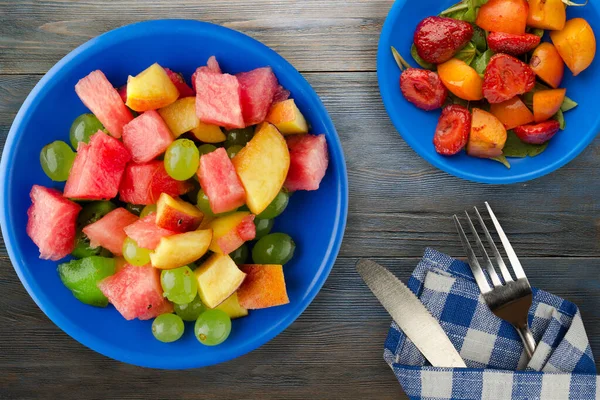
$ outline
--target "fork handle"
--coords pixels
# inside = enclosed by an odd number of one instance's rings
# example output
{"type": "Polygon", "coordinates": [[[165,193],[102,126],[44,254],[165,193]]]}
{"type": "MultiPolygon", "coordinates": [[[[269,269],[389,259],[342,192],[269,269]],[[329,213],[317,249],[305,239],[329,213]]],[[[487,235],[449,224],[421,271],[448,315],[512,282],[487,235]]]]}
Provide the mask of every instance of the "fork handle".
{"type": "Polygon", "coordinates": [[[532,357],[536,347],[536,343],[531,331],[529,328],[527,323],[523,326],[516,326],[516,329],[524,345],[524,347],[529,359],[532,357]]]}

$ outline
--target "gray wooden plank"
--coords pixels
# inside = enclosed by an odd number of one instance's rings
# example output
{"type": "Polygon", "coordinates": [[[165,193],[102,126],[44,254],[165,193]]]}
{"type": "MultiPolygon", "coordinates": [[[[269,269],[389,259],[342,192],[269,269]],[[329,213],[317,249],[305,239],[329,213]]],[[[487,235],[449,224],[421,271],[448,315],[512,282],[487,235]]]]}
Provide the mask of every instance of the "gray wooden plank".
{"type": "MultiPolygon", "coordinates": [[[[600,208],[600,181],[588,178],[596,174],[600,142],[596,141],[574,161],[555,173],[528,183],[504,186],[475,184],[456,178],[434,168],[414,153],[398,135],[386,114],[380,99],[375,73],[349,73],[309,73],[305,75],[322,98],[335,124],[344,148],[349,173],[350,187],[349,222],[342,248],[343,256],[418,257],[426,246],[442,246],[452,255],[462,255],[462,249],[450,216],[471,206],[481,205],[487,200],[493,205],[518,254],[522,256],[559,256],[600,257],[600,250],[598,212],[600,208]]],[[[0,79],[0,143],[4,142],[7,129],[28,92],[38,80],[40,76],[16,75],[2,75],[0,79]]]]}
{"type": "MultiPolygon", "coordinates": [[[[390,318],[367,289],[354,269],[356,258],[339,258],[328,281],[314,302],[294,324],[276,339],[252,353],[222,365],[191,371],[160,371],[138,368],[107,359],[82,346],[63,333],[48,320],[29,298],[6,260],[0,260],[0,317],[0,337],[11,339],[0,341],[0,398],[118,398],[122,399],[157,398],[263,399],[267,398],[290,399],[348,399],[352,398],[373,399],[405,398],[392,373],[382,359],[382,350],[390,318]]],[[[522,260],[532,284],[573,301],[580,306],[593,352],[600,353],[600,300],[597,295],[600,284],[597,272],[599,259],[560,259],[539,258],[522,260]]],[[[406,280],[417,262],[417,258],[387,259],[376,260],[391,269],[399,277],[406,280]]]]}
{"type": "Polygon", "coordinates": [[[169,0],[152,0],[140,2],[135,0],[85,1],[43,0],[5,1],[0,2],[0,73],[44,73],[69,51],[93,37],[120,26],[143,20],[172,18],[201,20],[215,23],[241,31],[270,46],[293,63],[299,69],[305,71],[323,71],[374,70],[378,37],[384,20],[393,0],[334,0],[325,2],[318,0],[306,0],[295,2],[283,0],[232,0],[228,1],[212,0],[197,1],[185,0],[174,3],[169,0]]]}

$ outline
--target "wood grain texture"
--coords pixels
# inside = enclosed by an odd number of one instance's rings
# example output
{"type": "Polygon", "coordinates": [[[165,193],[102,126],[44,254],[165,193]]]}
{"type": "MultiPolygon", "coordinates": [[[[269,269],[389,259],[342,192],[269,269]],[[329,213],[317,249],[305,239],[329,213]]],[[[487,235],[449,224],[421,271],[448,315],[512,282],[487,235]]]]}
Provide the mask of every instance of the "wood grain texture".
{"type": "Polygon", "coordinates": [[[225,364],[199,370],[169,372],[137,368],[105,358],[74,341],[49,321],[28,296],[11,266],[3,240],[0,245],[0,399],[94,399],[98,398],[133,399],[166,398],[191,399],[406,399],[382,357],[382,350],[390,319],[354,272],[356,257],[373,257],[406,280],[427,245],[456,256],[463,255],[450,215],[490,200],[518,253],[533,284],[579,304],[594,352],[600,353],[600,279],[598,273],[600,261],[600,182],[596,180],[600,144],[596,141],[573,162],[549,176],[524,184],[491,187],[463,181],[435,169],[416,155],[397,134],[383,108],[374,71],[378,34],[393,0],[176,0],[0,0],[0,152],[4,145],[10,125],[25,97],[46,71],[72,49],[99,34],[127,23],[158,18],[189,18],[213,22],[242,31],[274,48],[302,71],[323,100],[334,121],[344,147],[350,180],[350,209],[348,226],[339,258],[328,281],[312,305],[288,330],[255,352],[225,364]]]}

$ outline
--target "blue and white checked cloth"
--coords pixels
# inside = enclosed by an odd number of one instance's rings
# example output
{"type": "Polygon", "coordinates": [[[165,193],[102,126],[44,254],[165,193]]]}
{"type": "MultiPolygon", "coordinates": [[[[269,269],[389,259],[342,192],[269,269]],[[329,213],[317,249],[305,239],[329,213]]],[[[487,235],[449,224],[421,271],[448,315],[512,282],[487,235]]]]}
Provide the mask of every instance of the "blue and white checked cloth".
{"type": "Polygon", "coordinates": [[[568,400],[584,400],[600,398],[600,382],[597,378],[595,363],[579,311],[574,304],[538,289],[533,288],[534,300],[529,315],[530,326],[538,345],[532,358],[528,363],[521,340],[512,326],[494,315],[484,303],[468,265],[436,251],[428,249],[408,282],[408,286],[420,299],[441,325],[467,365],[466,369],[438,368],[432,367],[396,324],[392,323],[385,345],[384,358],[394,372],[407,395],[412,399],[447,400],[568,400]]]}

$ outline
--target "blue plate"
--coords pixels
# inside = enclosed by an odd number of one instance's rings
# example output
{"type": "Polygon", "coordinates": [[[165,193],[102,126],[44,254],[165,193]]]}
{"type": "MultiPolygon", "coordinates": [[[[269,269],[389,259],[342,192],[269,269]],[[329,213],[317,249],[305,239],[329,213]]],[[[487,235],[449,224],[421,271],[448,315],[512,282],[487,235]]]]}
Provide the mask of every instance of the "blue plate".
{"type": "Polygon", "coordinates": [[[0,166],[0,181],[3,185],[0,200],[0,222],[7,249],[16,272],[32,298],[53,322],[76,340],[96,351],[114,359],[140,366],[169,369],[181,369],[206,366],[235,358],[256,349],[283,331],[305,310],[323,285],[334,263],[340,247],[347,217],[348,189],[346,167],[338,136],[325,108],[307,81],[285,60],[269,48],[245,35],[223,27],[195,21],[166,20],[140,23],[119,28],[93,39],[70,53],[49,71],[30,93],[16,117],[6,142],[0,166]],[[85,305],[76,300],[61,283],[56,270],[57,262],[39,260],[38,249],[26,234],[27,209],[31,203],[28,196],[33,183],[63,189],[46,178],[39,164],[39,152],[44,145],[55,140],[68,140],[69,127],[77,116],[87,111],[73,90],[77,81],[94,70],[101,69],[115,86],[125,84],[128,74],[135,75],[155,62],[190,76],[197,66],[204,65],[210,55],[215,55],[224,71],[234,73],[271,65],[281,84],[289,90],[312,127],[312,133],[326,133],[330,156],[329,170],[317,192],[299,192],[293,195],[289,207],[277,221],[274,231],[288,232],[297,243],[296,256],[285,268],[289,305],[251,312],[249,317],[234,321],[231,336],[220,346],[208,347],[198,343],[193,334],[193,325],[187,323],[184,338],[170,345],[155,340],[151,332],[151,321],[126,321],[113,307],[97,308],[85,305]]]}
{"type": "MultiPolygon", "coordinates": [[[[577,108],[565,114],[567,126],[565,131],[559,132],[551,141],[546,151],[535,158],[509,159],[513,168],[509,170],[498,162],[470,157],[463,152],[459,155],[451,157],[444,157],[435,152],[432,142],[440,111],[427,112],[417,108],[403,98],[399,88],[400,71],[393,58],[390,47],[394,46],[408,62],[418,68],[410,54],[414,31],[420,21],[428,16],[436,15],[456,2],[456,0],[424,0],[414,1],[398,0],[394,4],[386,20],[380,37],[377,60],[377,70],[380,92],[388,114],[396,128],[407,143],[423,158],[439,169],[458,177],[473,181],[492,184],[505,184],[528,181],[540,177],[560,168],[576,157],[596,136],[599,130],[600,120],[594,93],[600,92],[600,54],[590,67],[575,78],[566,67],[565,75],[561,86],[567,88],[567,95],[579,103],[577,108]]],[[[600,21],[597,2],[590,1],[586,7],[568,7],[567,18],[582,17],[589,21],[600,41],[600,21]]]]}

